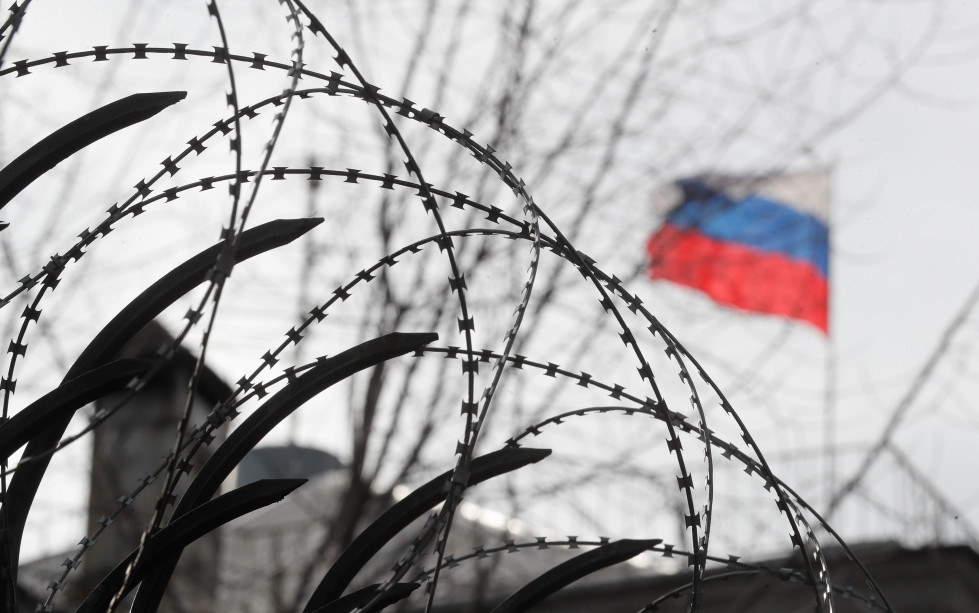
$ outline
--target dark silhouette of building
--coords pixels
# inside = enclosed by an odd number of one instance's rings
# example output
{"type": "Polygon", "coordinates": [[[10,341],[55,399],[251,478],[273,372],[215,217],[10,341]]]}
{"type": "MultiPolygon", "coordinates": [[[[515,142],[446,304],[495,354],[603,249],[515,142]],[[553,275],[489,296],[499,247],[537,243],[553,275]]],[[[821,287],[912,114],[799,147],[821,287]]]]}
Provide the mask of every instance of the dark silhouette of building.
{"type": "MultiPolygon", "coordinates": [[[[897,613],[972,613],[979,610],[979,553],[966,546],[939,546],[908,550],[893,541],[859,545],[854,549],[897,613]]],[[[608,611],[638,611],[660,598],[664,598],[654,610],[663,613],[683,613],[688,609],[684,589],[690,582],[690,573],[655,576],[619,576],[614,569],[607,569],[600,580],[570,586],[536,605],[532,610],[538,613],[564,612],[583,613],[604,613],[608,611]],[[675,598],[668,595],[679,589],[675,598]]],[[[798,576],[790,571],[802,569],[798,562],[782,560],[762,561],[763,566],[774,569],[773,573],[740,573],[735,569],[718,569],[708,573],[709,580],[705,582],[701,611],[712,613],[765,613],[814,610],[814,596],[812,587],[793,579],[798,576]]],[[[847,562],[841,549],[825,550],[831,568],[833,584],[845,589],[834,597],[834,610],[838,613],[855,613],[887,609],[857,598],[853,594],[869,595],[870,591],[863,576],[852,563],[847,562]]],[[[435,610],[442,613],[462,610],[463,602],[443,601],[435,610]]],[[[509,594],[501,592],[479,611],[488,611],[509,594]]]]}

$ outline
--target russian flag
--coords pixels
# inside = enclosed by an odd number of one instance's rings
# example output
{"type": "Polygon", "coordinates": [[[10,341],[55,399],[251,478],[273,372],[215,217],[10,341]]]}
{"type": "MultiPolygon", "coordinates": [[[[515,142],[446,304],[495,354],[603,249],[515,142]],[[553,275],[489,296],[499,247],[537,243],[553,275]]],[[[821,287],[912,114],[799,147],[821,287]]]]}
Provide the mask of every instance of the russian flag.
{"type": "Polygon", "coordinates": [[[651,278],[671,281],[703,292],[719,303],[747,311],[781,316],[808,322],[828,335],[828,238],[829,178],[825,171],[757,178],[733,177],[700,177],[676,181],[680,200],[669,212],[663,225],[648,241],[647,250],[650,259],[649,274],[651,278]]]}

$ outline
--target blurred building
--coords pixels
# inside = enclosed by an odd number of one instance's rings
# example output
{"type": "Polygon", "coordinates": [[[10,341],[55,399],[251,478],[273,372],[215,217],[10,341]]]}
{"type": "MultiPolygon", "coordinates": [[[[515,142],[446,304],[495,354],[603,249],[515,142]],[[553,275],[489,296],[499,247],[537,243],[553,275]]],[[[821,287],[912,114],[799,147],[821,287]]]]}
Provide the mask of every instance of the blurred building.
{"type": "MultiPolygon", "coordinates": [[[[184,408],[190,379],[198,358],[179,346],[170,364],[149,381],[145,387],[93,431],[92,466],[88,507],[87,535],[93,535],[101,518],[112,514],[145,475],[161,465],[174,444],[178,421],[184,408]]],[[[138,546],[142,532],[149,523],[159,491],[165,480],[161,477],[130,502],[128,506],[96,540],[96,545],[87,551],[79,568],[69,576],[65,592],[57,598],[58,607],[73,608],[123,559],[138,546]]],[[[165,610],[193,613],[213,610],[213,595],[218,583],[219,536],[212,533],[189,547],[181,559],[181,571],[173,578],[175,589],[168,595],[165,610]]],[[[63,560],[73,555],[74,551],[22,565],[19,580],[26,593],[17,600],[30,611],[47,595],[43,590],[61,569],[63,560]]],[[[189,424],[200,423],[213,406],[230,395],[231,389],[206,365],[201,372],[189,424]]],[[[174,342],[173,337],[156,322],[151,322],[135,336],[116,358],[156,357],[174,342]]],[[[111,410],[124,401],[126,392],[116,392],[96,401],[96,411],[111,410]]],[[[204,446],[193,462],[194,467],[177,488],[178,497],[211,452],[204,446]]]]}
{"type": "MultiPolygon", "coordinates": [[[[200,540],[185,551],[160,611],[167,613],[192,613],[225,610],[260,613],[301,611],[306,599],[342,549],[330,533],[342,511],[344,497],[350,489],[350,473],[338,458],[322,450],[286,445],[254,449],[240,464],[236,479],[238,487],[262,478],[307,478],[311,480],[280,502],[249,514],[200,540]]],[[[90,534],[101,516],[113,510],[121,497],[170,450],[196,357],[181,348],[171,364],[118,413],[95,430],[89,516],[90,534]]],[[[965,546],[906,549],[892,542],[855,547],[858,555],[900,613],[979,611],[979,553],[965,546]]],[[[476,556],[441,573],[436,611],[458,613],[488,612],[512,592],[549,569],[587,550],[556,546],[476,556]]],[[[584,579],[538,604],[533,610],[579,612],[640,609],[660,599],[655,610],[669,613],[686,611],[684,591],[690,574],[663,575],[637,565],[621,564],[584,579]]],[[[732,569],[713,569],[704,587],[703,611],[754,613],[813,609],[813,589],[797,580],[798,561],[790,558],[762,563],[774,572],[749,574],[732,569]]],[[[136,546],[157,497],[152,490],[137,498],[87,554],[78,572],[73,574],[58,608],[73,609],[95,584],[136,546]]],[[[461,555],[506,542],[535,540],[530,534],[517,534],[479,519],[479,513],[457,513],[447,550],[461,555]]],[[[415,523],[392,540],[354,580],[350,590],[389,579],[391,565],[403,556],[421,523],[415,523]]],[[[63,554],[21,566],[21,610],[30,612],[44,596],[44,588],[67,556],[63,554]]],[[[205,367],[197,392],[191,423],[200,423],[211,407],[230,395],[231,389],[205,367]]],[[[123,351],[123,357],[152,356],[173,340],[159,325],[151,324],[123,351]]],[[[864,577],[838,550],[827,550],[833,583],[867,593],[864,577]]],[[[356,521],[355,534],[396,501],[391,493],[373,492],[356,521]]],[[[836,600],[835,612],[872,611],[872,604],[843,592],[836,600]]],[[[416,597],[390,608],[397,611],[423,611],[425,600],[416,597]]],[[[99,407],[115,406],[118,396],[107,396],[99,407]]],[[[199,467],[207,456],[193,460],[199,467]]]]}

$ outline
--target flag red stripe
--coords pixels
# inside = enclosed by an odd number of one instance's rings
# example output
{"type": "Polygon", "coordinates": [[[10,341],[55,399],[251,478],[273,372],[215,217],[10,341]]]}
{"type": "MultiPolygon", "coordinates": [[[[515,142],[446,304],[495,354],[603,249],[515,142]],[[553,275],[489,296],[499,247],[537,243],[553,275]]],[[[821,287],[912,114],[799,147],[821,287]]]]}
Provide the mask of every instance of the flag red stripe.
{"type": "Polygon", "coordinates": [[[702,291],[717,302],[749,311],[778,315],[806,321],[828,334],[828,286],[826,278],[812,264],[790,259],[781,254],[760,252],[741,245],[710,239],[693,230],[685,230],[667,223],[649,239],[647,249],[650,259],[649,275],[654,279],[664,279],[702,291]]]}

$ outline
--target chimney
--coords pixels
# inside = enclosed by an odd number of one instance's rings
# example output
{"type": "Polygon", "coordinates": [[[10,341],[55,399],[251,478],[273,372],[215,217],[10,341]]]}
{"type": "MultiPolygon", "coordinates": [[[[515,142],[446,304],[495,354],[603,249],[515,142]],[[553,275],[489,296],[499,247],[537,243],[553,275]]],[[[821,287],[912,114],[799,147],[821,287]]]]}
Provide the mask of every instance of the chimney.
{"type": "MultiPolygon", "coordinates": [[[[181,347],[169,364],[122,408],[95,429],[88,514],[89,533],[94,531],[100,518],[117,508],[119,498],[134,490],[142,476],[156,469],[173,447],[196,357],[181,347]]],[[[145,489],[97,540],[83,562],[80,586],[85,594],[137,546],[143,530],[148,526],[156,500],[165,481],[163,472],[159,479],[145,489]]],[[[214,610],[214,595],[217,589],[219,544],[218,533],[211,533],[185,549],[160,609],[161,613],[194,613],[214,610]]],[[[193,404],[189,427],[202,422],[214,405],[230,395],[231,389],[205,367],[193,404]]],[[[123,358],[150,357],[158,355],[158,350],[173,343],[173,338],[159,323],[151,322],[135,336],[118,357],[123,358]]],[[[182,475],[176,491],[178,499],[217,443],[212,443],[210,448],[204,446],[192,460],[194,467],[189,475],[182,475]]],[[[96,403],[97,409],[111,409],[125,397],[123,391],[106,396],[96,403]]]]}

